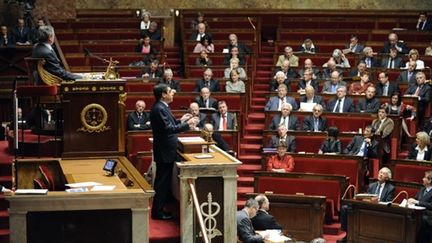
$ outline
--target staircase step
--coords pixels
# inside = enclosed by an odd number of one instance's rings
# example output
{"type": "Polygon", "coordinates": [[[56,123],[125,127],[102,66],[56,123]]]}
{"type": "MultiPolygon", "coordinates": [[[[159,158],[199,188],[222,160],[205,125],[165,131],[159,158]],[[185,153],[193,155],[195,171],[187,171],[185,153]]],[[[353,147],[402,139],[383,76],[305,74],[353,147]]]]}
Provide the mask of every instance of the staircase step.
{"type": "Polygon", "coordinates": [[[252,144],[260,144],[261,146],[263,138],[263,137],[258,135],[245,135],[242,140],[241,143],[252,144]]]}
{"type": "Polygon", "coordinates": [[[265,105],[251,105],[252,112],[253,111],[262,111],[260,112],[264,111],[264,109],[265,105]]]}
{"type": "Polygon", "coordinates": [[[254,188],[252,187],[238,187],[237,190],[238,198],[246,198],[246,195],[244,195],[248,193],[252,193],[254,192],[254,188]]]}
{"type": "MultiPolygon", "coordinates": [[[[239,155],[238,159],[241,161],[245,162],[248,161],[246,162],[253,161],[261,161],[262,157],[261,155],[239,155]]],[[[251,163],[249,163],[247,164],[251,164],[251,163]]],[[[255,163],[252,163],[252,165],[253,164],[255,163]]],[[[257,164],[256,162],[255,164],[257,164]]]]}
{"type": "Polygon", "coordinates": [[[323,233],[329,235],[339,235],[341,232],[340,227],[341,227],[340,223],[334,223],[330,224],[325,224],[323,227],[323,233]]]}
{"type": "Polygon", "coordinates": [[[238,186],[246,187],[250,187],[253,186],[254,180],[255,179],[251,176],[240,176],[237,181],[238,181],[238,186]]]}
{"type": "Polygon", "coordinates": [[[253,150],[257,149],[255,150],[261,149],[261,145],[259,144],[240,144],[240,149],[255,149],[253,150]]]}
{"type": "Polygon", "coordinates": [[[263,113],[249,113],[248,115],[248,119],[265,119],[265,114],[263,113]]]}
{"type": "Polygon", "coordinates": [[[256,171],[260,171],[261,169],[261,164],[243,164],[238,167],[238,171],[242,171],[244,172],[248,171],[251,172],[256,171]]]}

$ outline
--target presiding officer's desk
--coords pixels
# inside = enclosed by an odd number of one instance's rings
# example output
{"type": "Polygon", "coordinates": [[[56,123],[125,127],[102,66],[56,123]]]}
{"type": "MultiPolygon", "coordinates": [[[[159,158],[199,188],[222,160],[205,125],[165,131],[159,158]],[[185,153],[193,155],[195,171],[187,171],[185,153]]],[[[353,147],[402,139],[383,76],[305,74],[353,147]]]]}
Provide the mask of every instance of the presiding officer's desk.
{"type": "Polygon", "coordinates": [[[10,216],[11,242],[117,242],[149,242],[148,234],[149,224],[148,217],[149,199],[153,196],[154,192],[148,184],[125,157],[109,157],[118,161],[116,175],[108,177],[102,169],[107,158],[100,158],[37,159],[26,159],[15,161],[17,189],[33,189],[33,178],[40,177],[39,165],[43,165],[48,168],[57,186],[56,191],[49,191],[47,195],[13,195],[6,197],[10,204],[9,212],[10,216]],[[73,193],[65,192],[63,184],[67,183],[90,182],[96,182],[106,185],[112,185],[116,187],[111,191],[94,191],[73,193]]]}

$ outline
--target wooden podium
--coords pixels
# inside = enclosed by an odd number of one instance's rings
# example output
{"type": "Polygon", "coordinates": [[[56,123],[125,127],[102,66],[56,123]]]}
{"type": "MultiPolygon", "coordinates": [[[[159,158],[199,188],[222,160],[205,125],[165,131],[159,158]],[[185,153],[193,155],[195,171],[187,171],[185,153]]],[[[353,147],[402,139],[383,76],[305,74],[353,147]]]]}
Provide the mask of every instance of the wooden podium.
{"type": "Polygon", "coordinates": [[[385,205],[355,200],[344,200],[344,204],[348,205],[348,242],[365,242],[372,243],[376,242],[397,243],[416,243],[416,235],[420,227],[423,210],[419,210],[408,208],[400,207],[396,205],[389,206],[385,205]]]}
{"type": "Polygon", "coordinates": [[[64,140],[63,153],[63,157],[103,156],[108,155],[120,155],[124,153],[125,141],[124,135],[125,131],[124,112],[125,106],[124,101],[125,97],[124,92],[125,80],[111,81],[96,81],[92,80],[88,81],[83,80],[67,83],[62,83],[61,90],[63,97],[64,140]]]}
{"type": "MultiPolygon", "coordinates": [[[[235,242],[237,238],[236,216],[237,206],[237,166],[242,163],[231,156],[212,144],[208,155],[214,156],[211,158],[199,159],[195,157],[201,153],[180,153],[184,162],[178,162],[177,166],[180,172],[180,209],[181,243],[202,242],[199,226],[191,199],[189,181],[192,181],[195,186],[207,234],[212,243],[235,242]]],[[[189,145],[183,144],[184,147],[189,145]]]]}

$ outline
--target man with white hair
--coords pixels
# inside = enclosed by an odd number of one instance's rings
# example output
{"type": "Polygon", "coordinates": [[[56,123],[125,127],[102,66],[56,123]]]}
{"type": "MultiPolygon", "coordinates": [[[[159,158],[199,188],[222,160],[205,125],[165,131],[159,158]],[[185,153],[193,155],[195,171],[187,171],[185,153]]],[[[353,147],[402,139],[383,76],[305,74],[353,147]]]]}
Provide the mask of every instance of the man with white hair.
{"type": "Polygon", "coordinates": [[[398,35],[395,33],[393,32],[388,35],[388,41],[385,41],[384,44],[383,51],[382,49],[381,53],[389,54],[391,48],[395,48],[397,50],[398,54],[399,55],[408,54],[409,50],[409,49],[403,41],[398,40],[398,35]]]}
{"type": "Polygon", "coordinates": [[[267,212],[268,211],[270,207],[270,203],[268,198],[263,194],[260,194],[255,197],[255,200],[258,202],[259,208],[255,217],[252,218],[252,223],[255,230],[264,230],[271,229],[282,230],[282,228],[280,224],[276,221],[274,217],[267,212]]]}
{"type": "Polygon", "coordinates": [[[276,130],[280,124],[285,125],[288,130],[298,130],[299,126],[299,123],[297,117],[293,115],[291,115],[292,108],[291,104],[287,103],[283,103],[282,106],[280,114],[276,114],[273,118],[269,127],[269,130],[276,130]]]}
{"type": "Polygon", "coordinates": [[[287,96],[287,86],[284,84],[280,84],[277,91],[278,92],[277,96],[270,97],[270,98],[265,107],[265,111],[276,111],[276,110],[280,111],[282,107],[282,104],[286,103],[290,103],[291,104],[293,109],[297,111],[298,107],[297,103],[293,97],[287,96]]]}
{"type": "Polygon", "coordinates": [[[337,88],[336,97],[333,99],[329,101],[327,111],[336,113],[355,112],[355,108],[353,100],[349,97],[346,97],[347,91],[345,86],[341,86],[337,88]]]}
{"type": "Polygon", "coordinates": [[[283,54],[278,57],[278,60],[275,66],[282,66],[282,64],[284,60],[288,60],[291,67],[298,67],[298,64],[299,58],[293,54],[293,50],[292,47],[288,46],[284,48],[284,54],[283,54]]]}
{"type": "Polygon", "coordinates": [[[281,71],[277,71],[275,75],[271,82],[270,83],[270,91],[277,91],[280,84],[285,84],[287,87],[287,91],[290,92],[291,90],[289,82],[289,80],[285,74],[281,71]]]}
{"type": "Polygon", "coordinates": [[[366,65],[367,69],[368,68],[378,67],[379,65],[378,61],[374,58],[374,53],[372,47],[371,47],[368,46],[363,49],[363,56],[364,56],[362,60],[366,65]]]}
{"type": "Polygon", "coordinates": [[[263,235],[257,234],[254,229],[252,223],[251,218],[255,217],[259,208],[259,206],[256,200],[251,198],[246,201],[245,206],[242,210],[238,211],[236,215],[237,227],[237,235],[240,241],[246,243],[259,243],[264,242],[264,240],[269,238],[268,232],[263,235]]]}
{"type": "Polygon", "coordinates": [[[236,34],[233,33],[229,35],[229,43],[226,49],[230,50],[234,47],[237,47],[239,52],[239,54],[244,55],[244,54],[248,54],[251,52],[247,46],[243,43],[238,41],[238,38],[236,34]]]}
{"type": "Polygon", "coordinates": [[[135,111],[128,114],[127,122],[128,124],[128,130],[147,130],[151,129],[150,120],[150,114],[144,111],[146,106],[145,102],[142,100],[138,100],[136,103],[136,109],[135,111]]]}
{"type": "Polygon", "coordinates": [[[211,40],[211,34],[206,32],[206,25],[203,23],[199,23],[198,25],[198,29],[192,33],[191,37],[190,35],[190,40],[194,40],[198,42],[202,40],[200,39],[204,37],[204,36],[208,36],[211,40]]]}
{"type": "Polygon", "coordinates": [[[164,70],[164,77],[157,83],[164,83],[169,86],[169,87],[177,92],[181,91],[180,82],[173,79],[173,74],[172,69],[168,68],[164,70]]]}
{"type": "Polygon", "coordinates": [[[208,68],[206,68],[203,74],[203,78],[199,80],[196,81],[196,85],[194,91],[197,92],[201,91],[203,87],[207,87],[211,92],[216,92],[220,91],[220,86],[218,80],[214,79],[212,69],[208,68]]]}

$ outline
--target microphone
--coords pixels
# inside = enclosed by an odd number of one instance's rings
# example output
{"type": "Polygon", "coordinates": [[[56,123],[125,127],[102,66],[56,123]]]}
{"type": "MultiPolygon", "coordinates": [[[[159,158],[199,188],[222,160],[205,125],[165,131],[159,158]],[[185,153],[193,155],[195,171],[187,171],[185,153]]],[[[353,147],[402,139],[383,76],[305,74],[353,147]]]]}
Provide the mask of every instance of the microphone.
{"type": "MultiPolygon", "coordinates": [[[[400,195],[404,194],[406,200],[407,200],[409,196],[407,192],[403,190],[404,191],[400,191],[395,197],[392,201],[387,204],[388,207],[391,207],[392,205],[400,195]]],[[[405,206],[406,207],[408,207],[408,201],[405,206]]]]}
{"type": "Polygon", "coordinates": [[[85,56],[92,56],[92,54],[89,49],[85,48],[83,48],[85,56]]]}
{"type": "Polygon", "coordinates": [[[354,197],[357,192],[357,190],[355,186],[352,184],[350,184],[346,189],[341,199],[344,200],[349,190],[350,189],[352,188],[354,193],[354,197]]]}
{"type": "Polygon", "coordinates": [[[83,48],[83,49],[85,56],[87,56],[95,58],[105,63],[105,62],[109,62],[107,60],[98,56],[96,56],[87,48],[83,48]]]}
{"type": "Polygon", "coordinates": [[[253,29],[256,30],[256,28],[252,21],[251,17],[247,17],[248,20],[253,29]]]}

